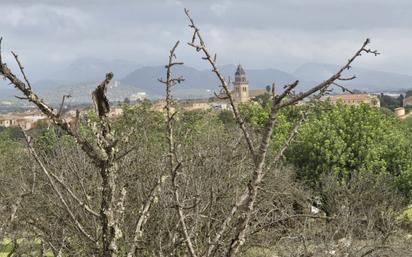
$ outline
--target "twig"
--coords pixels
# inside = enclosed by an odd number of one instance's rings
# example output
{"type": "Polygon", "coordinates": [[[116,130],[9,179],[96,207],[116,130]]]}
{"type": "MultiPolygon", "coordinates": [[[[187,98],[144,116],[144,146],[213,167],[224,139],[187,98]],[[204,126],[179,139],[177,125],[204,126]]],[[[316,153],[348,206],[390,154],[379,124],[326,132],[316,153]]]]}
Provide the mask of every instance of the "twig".
{"type": "Polygon", "coordinates": [[[254,160],[255,160],[256,156],[255,151],[251,137],[249,133],[246,128],[245,124],[241,117],[237,107],[236,106],[234,100],[227,83],[225,79],[217,67],[216,62],[216,57],[213,58],[206,47],[205,43],[203,40],[198,28],[195,24],[189,13],[189,9],[184,9],[185,13],[188,18],[190,23],[189,27],[193,29],[193,33],[192,40],[188,45],[194,47],[198,51],[202,51],[204,55],[203,59],[209,62],[212,68],[212,70],[216,75],[220,82],[222,88],[226,94],[234,114],[235,118],[243,133],[248,146],[248,148],[254,160]],[[199,45],[195,44],[196,39],[200,40],[199,41],[199,45]]]}
{"type": "Polygon", "coordinates": [[[0,65],[3,65],[2,56],[2,43],[3,37],[0,37],[0,65]]]}
{"type": "Polygon", "coordinates": [[[174,135],[173,126],[174,114],[171,109],[172,107],[173,101],[171,93],[171,89],[176,83],[180,83],[181,79],[177,80],[173,79],[172,74],[171,68],[175,65],[179,65],[184,64],[179,62],[174,62],[175,57],[176,59],[175,51],[179,44],[178,40],[173,47],[170,52],[168,65],[166,65],[167,72],[165,84],[166,88],[166,107],[165,105],[167,120],[167,137],[169,149],[168,155],[169,163],[169,168],[171,175],[171,183],[172,183],[174,199],[176,203],[176,208],[178,213],[179,219],[183,232],[187,248],[188,248],[191,257],[197,257],[192,241],[189,234],[182,205],[180,198],[178,182],[177,180],[178,176],[178,171],[183,163],[177,161],[177,164],[175,163],[176,153],[174,145],[174,135]]]}
{"type": "Polygon", "coordinates": [[[166,179],[166,177],[162,176],[161,176],[151,190],[149,196],[140,208],[140,216],[136,224],[134,232],[133,242],[131,246],[127,255],[127,257],[133,257],[135,252],[137,248],[137,242],[142,238],[143,234],[143,227],[147,220],[149,216],[149,212],[156,198],[158,192],[162,186],[166,179]]]}
{"type": "MultiPolygon", "coordinates": [[[[81,137],[70,125],[70,124],[53,112],[53,108],[45,102],[22,81],[14,75],[5,63],[0,62],[0,75],[9,80],[11,84],[15,86],[27,99],[30,103],[31,102],[36,105],[42,113],[46,115],[55,124],[60,127],[75,139],[75,140],[92,160],[96,164],[100,163],[102,160],[106,160],[107,156],[105,152],[100,150],[92,144],[86,139],[81,137]]],[[[2,54],[0,51],[0,60],[2,54]]]]}
{"type": "Polygon", "coordinates": [[[62,194],[54,182],[52,177],[43,163],[40,159],[33,147],[31,141],[29,137],[23,129],[22,130],[23,134],[25,138],[28,148],[31,154],[40,167],[43,172],[46,176],[53,190],[54,191],[65,208],[70,217],[73,221],[77,228],[86,238],[95,243],[97,241],[89,234],[88,234],[74,214],[73,212],[67,203],[62,194]]]}
{"type": "Polygon", "coordinates": [[[286,101],[285,101],[278,105],[278,109],[291,105],[319,91],[329,87],[332,84],[337,80],[341,79],[342,73],[346,70],[350,69],[352,64],[357,58],[361,56],[363,52],[367,53],[371,53],[375,55],[375,56],[380,54],[375,50],[371,50],[366,48],[367,45],[370,44],[370,40],[366,39],[363,44],[361,48],[349,59],[345,65],[341,67],[338,71],[329,78],[323,82],[300,94],[286,101]]]}
{"type": "Polygon", "coordinates": [[[341,88],[343,92],[347,92],[346,91],[350,93],[350,94],[354,94],[354,92],[349,89],[348,88],[341,85],[335,82],[332,83],[332,84],[340,88],[340,90],[341,88]]]}
{"type": "Polygon", "coordinates": [[[11,52],[15,59],[18,65],[22,75],[23,75],[23,77],[29,89],[31,89],[31,85],[29,81],[26,76],[25,71],[24,73],[24,68],[18,58],[18,55],[16,54],[12,51],[11,52]]]}
{"type": "Polygon", "coordinates": [[[58,113],[58,117],[61,117],[64,105],[65,100],[66,98],[70,98],[72,96],[69,94],[67,95],[63,95],[62,99],[58,113]]]}
{"type": "MultiPolygon", "coordinates": [[[[227,215],[219,230],[216,234],[214,239],[210,245],[206,256],[210,256],[216,249],[217,244],[227,229],[235,214],[241,209],[237,223],[235,224],[236,232],[230,244],[226,254],[227,257],[233,257],[238,253],[239,249],[245,242],[247,230],[249,226],[251,216],[254,211],[259,185],[262,181],[265,174],[263,168],[270,141],[276,121],[277,114],[280,109],[294,104],[318,91],[322,95],[327,92],[328,87],[337,80],[349,80],[341,77],[344,70],[350,69],[352,62],[364,52],[378,54],[376,50],[374,51],[367,49],[366,46],[371,42],[368,38],[359,50],[355,54],[340,70],[325,81],[314,87],[298,95],[294,94],[293,90],[298,85],[298,81],[286,86],[284,91],[280,96],[273,97],[271,109],[265,128],[262,135],[260,146],[256,153],[249,135],[235,105],[229,89],[225,80],[217,68],[215,61],[211,57],[203,40],[187,9],[185,9],[186,16],[189,18],[190,23],[189,27],[193,29],[192,41],[187,43],[198,51],[202,51],[204,55],[202,59],[207,60],[212,67],[212,71],[216,74],[221,83],[221,85],[227,96],[231,105],[237,122],[242,130],[255,164],[252,173],[252,178],[247,185],[243,193],[237,199],[235,204],[227,215]]],[[[293,131],[286,143],[286,147],[282,148],[277,159],[279,159],[296,133],[293,131]]]]}

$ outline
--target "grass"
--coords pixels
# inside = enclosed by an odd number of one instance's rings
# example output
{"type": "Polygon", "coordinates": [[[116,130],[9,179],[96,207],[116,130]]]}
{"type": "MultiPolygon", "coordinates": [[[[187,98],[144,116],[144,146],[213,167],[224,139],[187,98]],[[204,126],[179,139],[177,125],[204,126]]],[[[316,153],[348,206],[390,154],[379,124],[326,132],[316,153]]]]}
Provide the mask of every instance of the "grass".
{"type": "MultiPolygon", "coordinates": [[[[9,239],[4,239],[4,240],[0,242],[0,257],[7,257],[7,256],[12,249],[13,248],[12,241],[9,239]]],[[[28,241],[24,239],[19,239],[17,240],[18,244],[26,243],[33,244],[35,245],[31,245],[38,249],[40,244],[40,240],[37,239],[33,241],[28,241]]],[[[46,254],[47,257],[53,257],[53,253],[50,251],[49,250],[46,254]]]]}

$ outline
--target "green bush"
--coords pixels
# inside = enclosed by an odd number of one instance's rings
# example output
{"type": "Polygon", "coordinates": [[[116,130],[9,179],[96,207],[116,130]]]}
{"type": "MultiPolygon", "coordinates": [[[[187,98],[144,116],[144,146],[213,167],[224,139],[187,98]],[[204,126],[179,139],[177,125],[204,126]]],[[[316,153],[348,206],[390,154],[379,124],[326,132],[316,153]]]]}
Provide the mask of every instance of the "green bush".
{"type": "Polygon", "coordinates": [[[301,128],[297,139],[287,152],[287,160],[298,168],[300,178],[309,181],[313,187],[319,186],[319,179],[322,174],[336,174],[340,181],[349,183],[353,172],[371,172],[375,174],[390,174],[396,177],[399,189],[405,194],[410,194],[412,187],[412,155],[410,135],[410,130],[395,117],[391,117],[368,105],[354,106],[347,106],[339,104],[335,106],[329,106],[330,110],[317,113],[301,128]]]}

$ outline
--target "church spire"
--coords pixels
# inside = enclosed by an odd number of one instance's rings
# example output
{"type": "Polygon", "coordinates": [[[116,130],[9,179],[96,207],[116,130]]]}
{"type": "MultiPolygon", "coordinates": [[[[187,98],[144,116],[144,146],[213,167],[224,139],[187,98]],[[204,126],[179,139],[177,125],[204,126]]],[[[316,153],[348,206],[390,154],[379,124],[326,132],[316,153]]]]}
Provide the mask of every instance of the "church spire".
{"type": "Polygon", "coordinates": [[[239,75],[237,76],[242,75],[246,75],[244,70],[242,66],[239,64],[235,73],[235,75],[239,75]]]}
{"type": "Polygon", "coordinates": [[[242,66],[239,64],[235,73],[235,80],[234,84],[235,100],[239,101],[240,102],[245,102],[249,100],[249,89],[248,82],[246,78],[246,74],[242,66]]]}

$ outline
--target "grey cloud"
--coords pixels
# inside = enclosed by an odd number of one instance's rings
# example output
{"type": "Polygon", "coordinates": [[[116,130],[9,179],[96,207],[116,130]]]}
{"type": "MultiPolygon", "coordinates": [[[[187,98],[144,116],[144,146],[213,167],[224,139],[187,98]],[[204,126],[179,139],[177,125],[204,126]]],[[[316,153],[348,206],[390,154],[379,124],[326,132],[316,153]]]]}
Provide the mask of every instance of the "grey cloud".
{"type": "MultiPolygon", "coordinates": [[[[4,36],[4,44],[5,50],[13,49],[19,52],[36,77],[44,76],[47,72],[68,64],[78,58],[89,57],[108,60],[115,59],[123,59],[137,62],[143,65],[164,63],[169,48],[177,39],[185,42],[190,39],[190,32],[187,21],[183,13],[183,6],[190,9],[212,50],[217,52],[221,64],[241,62],[250,67],[270,67],[292,70],[304,62],[342,63],[367,37],[372,37],[373,45],[384,53],[380,58],[363,58],[359,64],[377,69],[407,73],[412,67],[412,53],[406,50],[412,43],[412,1],[402,0],[391,1],[377,0],[310,0],[273,1],[227,0],[218,1],[174,0],[125,0],[121,1],[105,0],[40,0],[36,1],[8,0],[0,0],[0,8],[3,12],[0,21],[0,34],[4,36]]],[[[201,67],[205,65],[196,53],[182,45],[178,52],[180,58],[190,65],[201,67]]]]}

